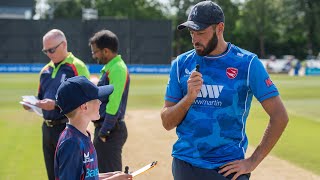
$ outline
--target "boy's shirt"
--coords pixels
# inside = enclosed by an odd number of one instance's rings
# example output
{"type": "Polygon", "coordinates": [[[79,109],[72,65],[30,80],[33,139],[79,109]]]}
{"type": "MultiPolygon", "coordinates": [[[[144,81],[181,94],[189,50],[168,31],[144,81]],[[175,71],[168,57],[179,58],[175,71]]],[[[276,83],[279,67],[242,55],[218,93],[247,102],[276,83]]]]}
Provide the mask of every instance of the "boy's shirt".
{"type": "Polygon", "coordinates": [[[90,134],[86,136],[73,126],[67,123],[67,126],[60,136],[55,154],[54,166],[55,176],[56,180],[60,180],[67,179],[65,180],[76,179],[83,179],[98,180],[99,176],[98,163],[96,151],[91,141],[90,134]]]}

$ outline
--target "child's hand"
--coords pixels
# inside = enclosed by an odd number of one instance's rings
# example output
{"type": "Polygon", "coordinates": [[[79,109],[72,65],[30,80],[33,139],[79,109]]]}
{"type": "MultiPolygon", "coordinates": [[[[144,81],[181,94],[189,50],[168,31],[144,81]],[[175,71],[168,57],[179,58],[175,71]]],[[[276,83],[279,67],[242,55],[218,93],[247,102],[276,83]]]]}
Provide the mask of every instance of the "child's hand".
{"type": "Polygon", "coordinates": [[[99,180],[132,180],[132,175],[128,174],[118,171],[118,172],[103,173],[99,174],[99,180]]]}

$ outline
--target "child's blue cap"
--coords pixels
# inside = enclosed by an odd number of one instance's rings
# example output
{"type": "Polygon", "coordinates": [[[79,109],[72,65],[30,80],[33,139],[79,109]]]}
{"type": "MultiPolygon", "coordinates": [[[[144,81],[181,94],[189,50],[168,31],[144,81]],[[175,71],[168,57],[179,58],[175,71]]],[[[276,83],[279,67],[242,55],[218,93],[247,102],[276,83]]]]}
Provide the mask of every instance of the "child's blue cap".
{"type": "Polygon", "coordinates": [[[66,114],[72,111],[80,106],[85,103],[92,100],[97,99],[102,100],[100,101],[105,102],[107,101],[109,96],[113,91],[113,85],[97,86],[88,80],[86,77],[82,76],[76,76],[71,78],[70,78],[63,82],[62,82],[57,91],[56,98],[56,102],[57,106],[61,109],[61,113],[66,114]]]}

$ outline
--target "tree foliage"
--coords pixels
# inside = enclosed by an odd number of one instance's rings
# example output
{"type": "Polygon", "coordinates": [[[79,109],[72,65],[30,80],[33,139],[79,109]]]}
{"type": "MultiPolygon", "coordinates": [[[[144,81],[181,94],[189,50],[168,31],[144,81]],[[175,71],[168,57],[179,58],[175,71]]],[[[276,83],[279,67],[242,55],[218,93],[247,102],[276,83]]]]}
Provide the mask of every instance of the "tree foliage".
{"type": "MultiPolygon", "coordinates": [[[[171,7],[173,7],[177,9],[177,11],[176,15],[172,18],[173,22],[173,26],[174,38],[175,40],[173,44],[174,51],[176,55],[181,53],[192,48],[191,39],[191,38],[188,31],[186,30],[179,31],[176,28],[178,25],[186,21],[188,17],[188,15],[192,7],[197,3],[203,1],[201,0],[171,0],[170,3],[171,3],[171,7]]],[[[225,15],[225,29],[226,39],[232,39],[234,34],[232,32],[235,27],[236,18],[238,17],[238,9],[236,5],[234,4],[229,0],[217,0],[216,3],[218,3],[224,11],[225,15]]]]}
{"type": "MultiPolygon", "coordinates": [[[[226,40],[243,48],[258,54],[260,58],[265,58],[272,54],[279,56],[287,54],[291,54],[303,59],[308,55],[317,55],[320,50],[320,33],[317,32],[320,27],[320,0],[220,0],[213,0],[221,6],[225,14],[225,29],[224,36],[226,40]]],[[[53,18],[81,18],[82,14],[82,8],[94,8],[98,10],[99,18],[122,18],[138,20],[145,19],[169,19],[172,21],[173,45],[173,55],[175,56],[192,48],[191,39],[188,30],[180,31],[176,30],[177,25],[186,21],[189,12],[192,6],[202,0],[169,0],[170,4],[169,7],[164,7],[159,0],[47,0],[53,10],[53,18]],[[172,15],[171,10],[174,10],[172,15]]]]}
{"type": "Polygon", "coordinates": [[[139,19],[161,19],[165,18],[162,11],[161,10],[162,5],[157,1],[137,0],[131,1],[133,0],[96,0],[96,7],[98,10],[99,17],[114,17],[118,18],[139,19]]]}
{"type": "Polygon", "coordinates": [[[274,0],[248,0],[245,5],[244,5],[239,18],[235,32],[237,34],[236,37],[240,37],[240,39],[235,41],[245,47],[249,50],[255,52],[262,57],[266,57],[267,52],[266,48],[270,48],[274,49],[272,39],[276,39],[277,39],[277,29],[276,27],[279,21],[278,17],[278,13],[276,4],[274,0]],[[271,39],[268,37],[274,37],[271,39]]]}

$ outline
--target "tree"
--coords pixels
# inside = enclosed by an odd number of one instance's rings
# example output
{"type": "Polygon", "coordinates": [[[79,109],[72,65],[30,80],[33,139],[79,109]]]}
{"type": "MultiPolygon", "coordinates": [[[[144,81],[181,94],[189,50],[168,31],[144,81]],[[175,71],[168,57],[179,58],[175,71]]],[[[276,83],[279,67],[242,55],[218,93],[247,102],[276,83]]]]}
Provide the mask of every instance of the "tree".
{"type": "Polygon", "coordinates": [[[99,17],[114,17],[118,18],[139,19],[163,19],[167,18],[162,14],[164,14],[162,11],[163,7],[162,6],[158,1],[154,0],[133,0],[135,1],[129,0],[108,0],[110,1],[102,0],[96,0],[96,7],[98,10],[99,17]]]}
{"type": "Polygon", "coordinates": [[[294,53],[301,58],[305,58],[307,54],[308,55],[316,55],[319,51],[320,45],[319,40],[320,42],[320,37],[319,33],[316,33],[320,26],[320,2],[317,0],[282,0],[282,7],[287,7],[282,10],[283,17],[282,15],[283,20],[284,32],[284,39],[291,43],[290,47],[294,53]]]}
{"type": "Polygon", "coordinates": [[[111,17],[133,19],[165,19],[166,17],[161,9],[166,9],[156,0],[133,0],[135,1],[129,0],[94,0],[96,1],[90,0],[48,0],[48,2],[51,7],[52,14],[53,18],[82,18],[82,8],[97,8],[99,17],[111,17]]]}
{"type": "Polygon", "coordinates": [[[277,28],[279,20],[277,5],[278,5],[279,1],[269,0],[247,0],[243,6],[241,13],[235,32],[240,39],[238,39],[239,46],[245,47],[249,50],[256,53],[261,57],[264,58],[267,56],[268,52],[266,52],[266,43],[269,48],[273,49],[274,44],[276,41],[278,35],[277,28]]]}
{"type": "MultiPolygon", "coordinates": [[[[174,34],[174,40],[173,44],[174,54],[176,55],[181,54],[181,53],[193,48],[191,42],[191,38],[188,31],[186,30],[181,31],[181,32],[176,29],[177,25],[178,25],[186,21],[188,17],[188,15],[192,7],[193,6],[199,2],[203,1],[201,0],[171,0],[170,3],[172,8],[178,9],[176,15],[172,17],[173,22],[174,34]]],[[[230,0],[217,0],[216,3],[220,5],[224,12],[225,16],[225,30],[224,35],[225,33],[226,40],[232,40],[234,37],[233,31],[238,15],[238,8],[236,4],[232,3],[232,1],[230,0]]]]}
{"type": "Polygon", "coordinates": [[[88,8],[92,7],[92,1],[90,0],[48,0],[48,2],[51,7],[51,18],[68,18],[81,19],[82,17],[82,8],[88,8]]]}

